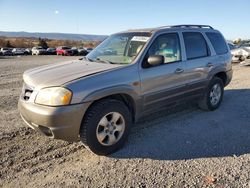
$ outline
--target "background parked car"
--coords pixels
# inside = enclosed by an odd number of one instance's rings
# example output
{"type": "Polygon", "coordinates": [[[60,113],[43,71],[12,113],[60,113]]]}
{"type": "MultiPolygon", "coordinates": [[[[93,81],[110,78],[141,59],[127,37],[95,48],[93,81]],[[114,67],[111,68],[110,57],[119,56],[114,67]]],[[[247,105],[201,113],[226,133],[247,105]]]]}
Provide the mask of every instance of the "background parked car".
{"type": "Polygon", "coordinates": [[[78,48],[76,47],[72,47],[71,50],[72,51],[72,55],[78,55],[78,48]]]}
{"type": "Polygon", "coordinates": [[[247,48],[245,49],[250,50],[250,42],[247,42],[242,44],[238,47],[243,48],[247,48]]]}
{"type": "Polygon", "coordinates": [[[81,48],[78,48],[78,55],[86,56],[88,53],[87,49],[83,47],[79,47],[81,48]]]}
{"type": "Polygon", "coordinates": [[[237,63],[239,63],[247,59],[250,59],[250,46],[244,45],[240,45],[237,49],[237,47],[231,50],[232,58],[232,62],[237,63]]]}
{"type": "Polygon", "coordinates": [[[39,46],[35,47],[33,47],[32,50],[32,55],[39,55],[46,54],[47,51],[43,48],[39,46]]]}
{"type": "Polygon", "coordinates": [[[24,55],[24,49],[20,48],[15,48],[12,50],[12,54],[15,55],[24,55]]]}
{"type": "Polygon", "coordinates": [[[27,55],[31,55],[32,51],[31,53],[31,48],[27,48],[24,50],[24,54],[27,55]]]}
{"type": "Polygon", "coordinates": [[[9,56],[13,55],[12,52],[12,48],[1,48],[1,54],[4,56],[9,56]]]}
{"type": "Polygon", "coordinates": [[[87,52],[90,53],[93,49],[94,48],[87,48],[87,52]]]}
{"type": "Polygon", "coordinates": [[[68,56],[72,55],[72,51],[70,47],[65,46],[61,46],[57,48],[56,51],[57,55],[68,56]]]}
{"type": "Polygon", "coordinates": [[[51,48],[47,48],[47,49],[46,52],[47,50],[46,54],[49,55],[56,55],[56,48],[50,47],[51,48]]]}

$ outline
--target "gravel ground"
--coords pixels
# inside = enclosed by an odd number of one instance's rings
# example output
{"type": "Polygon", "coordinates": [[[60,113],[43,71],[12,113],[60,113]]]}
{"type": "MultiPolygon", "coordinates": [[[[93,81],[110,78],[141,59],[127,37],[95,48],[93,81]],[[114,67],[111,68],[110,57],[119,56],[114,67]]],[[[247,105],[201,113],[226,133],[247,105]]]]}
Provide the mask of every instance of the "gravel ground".
{"type": "Polygon", "coordinates": [[[63,187],[67,186],[74,187],[192,187],[250,187],[250,67],[245,67],[238,65],[233,66],[234,76],[230,85],[226,87],[224,100],[220,108],[213,112],[206,112],[199,110],[195,104],[185,104],[170,110],[165,110],[147,117],[135,125],[125,147],[116,153],[107,157],[93,155],[79,143],[69,143],[58,140],[52,140],[43,136],[29,128],[25,125],[18,114],[17,103],[22,84],[22,73],[27,69],[41,65],[70,60],[78,57],[38,56],[34,57],[28,56],[26,57],[17,57],[6,59],[0,59],[0,187],[63,187]]]}

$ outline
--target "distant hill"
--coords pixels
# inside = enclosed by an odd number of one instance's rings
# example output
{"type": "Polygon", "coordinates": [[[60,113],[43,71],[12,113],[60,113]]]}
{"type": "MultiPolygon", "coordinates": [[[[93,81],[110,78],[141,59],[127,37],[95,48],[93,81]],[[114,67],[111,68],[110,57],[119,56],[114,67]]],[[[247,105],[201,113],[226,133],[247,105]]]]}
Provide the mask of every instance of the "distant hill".
{"type": "Polygon", "coordinates": [[[0,31],[0,36],[9,37],[17,37],[34,38],[43,38],[61,40],[76,40],[93,41],[101,41],[103,40],[108,36],[104,35],[97,35],[83,34],[79,34],[61,33],[40,33],[34,32],[36,33],[28,32],[22,32],[24,31],[18,32],[14,32],[0,31]]]}

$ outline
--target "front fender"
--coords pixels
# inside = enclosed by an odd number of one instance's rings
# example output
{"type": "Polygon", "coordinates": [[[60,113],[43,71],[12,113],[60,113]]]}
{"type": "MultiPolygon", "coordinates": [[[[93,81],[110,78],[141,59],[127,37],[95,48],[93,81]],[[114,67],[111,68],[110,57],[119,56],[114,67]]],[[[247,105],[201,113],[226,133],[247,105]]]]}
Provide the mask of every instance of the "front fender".
{"type": "Polygon", "coordinates": [[[119,86],[109,87],[104,89],[100,89],[92,92],[87,95],[82,101],[83,102],[88,102],[98,100],[102,98],[104,98],[111,95],[120,94],[124,94],[128,95],[135,101],[139,99],[139,98],[138,94],[134,91],[134,89],[126,85],[121,85],[123,86],[119,86]]]}
{"type": "Polygon", "coordinates": [[[110,97],[108,96],[115,95],[126,95],[130,97],[133,101],[134,111],[135,122],[136,121],[140,118],[142,110],[142,98],[136,92],[132,87],[125,85],[120,85],[118,86],[110,87],[103,89],[97,90],[89,94],[85,97],[83,98],[82,102],[85,103],[92,103],[103,98],[110,97]]]}

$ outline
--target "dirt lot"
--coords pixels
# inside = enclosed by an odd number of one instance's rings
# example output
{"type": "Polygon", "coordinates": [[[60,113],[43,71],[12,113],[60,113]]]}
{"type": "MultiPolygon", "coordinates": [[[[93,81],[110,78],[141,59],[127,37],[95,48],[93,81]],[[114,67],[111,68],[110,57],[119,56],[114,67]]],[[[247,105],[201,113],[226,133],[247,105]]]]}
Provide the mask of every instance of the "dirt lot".
{"type": "Polygon", "coordinates": [[[67,186],[76,187],[183,187],[250,187],[250,67],[234,66],[234,77],[230,85],[226,88],[224,100],[219,110],[212,112],[205,112],[200,110],[193,104],[186,104],[173,109],[154,114],[146,118],[134,126],[129,140],[123,149],[108,157],[99,157],[89,152],[79,143],[69,143],[58,140],[52,140],[37,133],[25,125],[18,114],[17,103],[22,84],[22,73],[27,69],[41,65],[70,60],[78,57],[62,57],[45,56],[41,57],[26,57],[6,59],[0,59],[0,187],[63,187],[67,186]]]}

